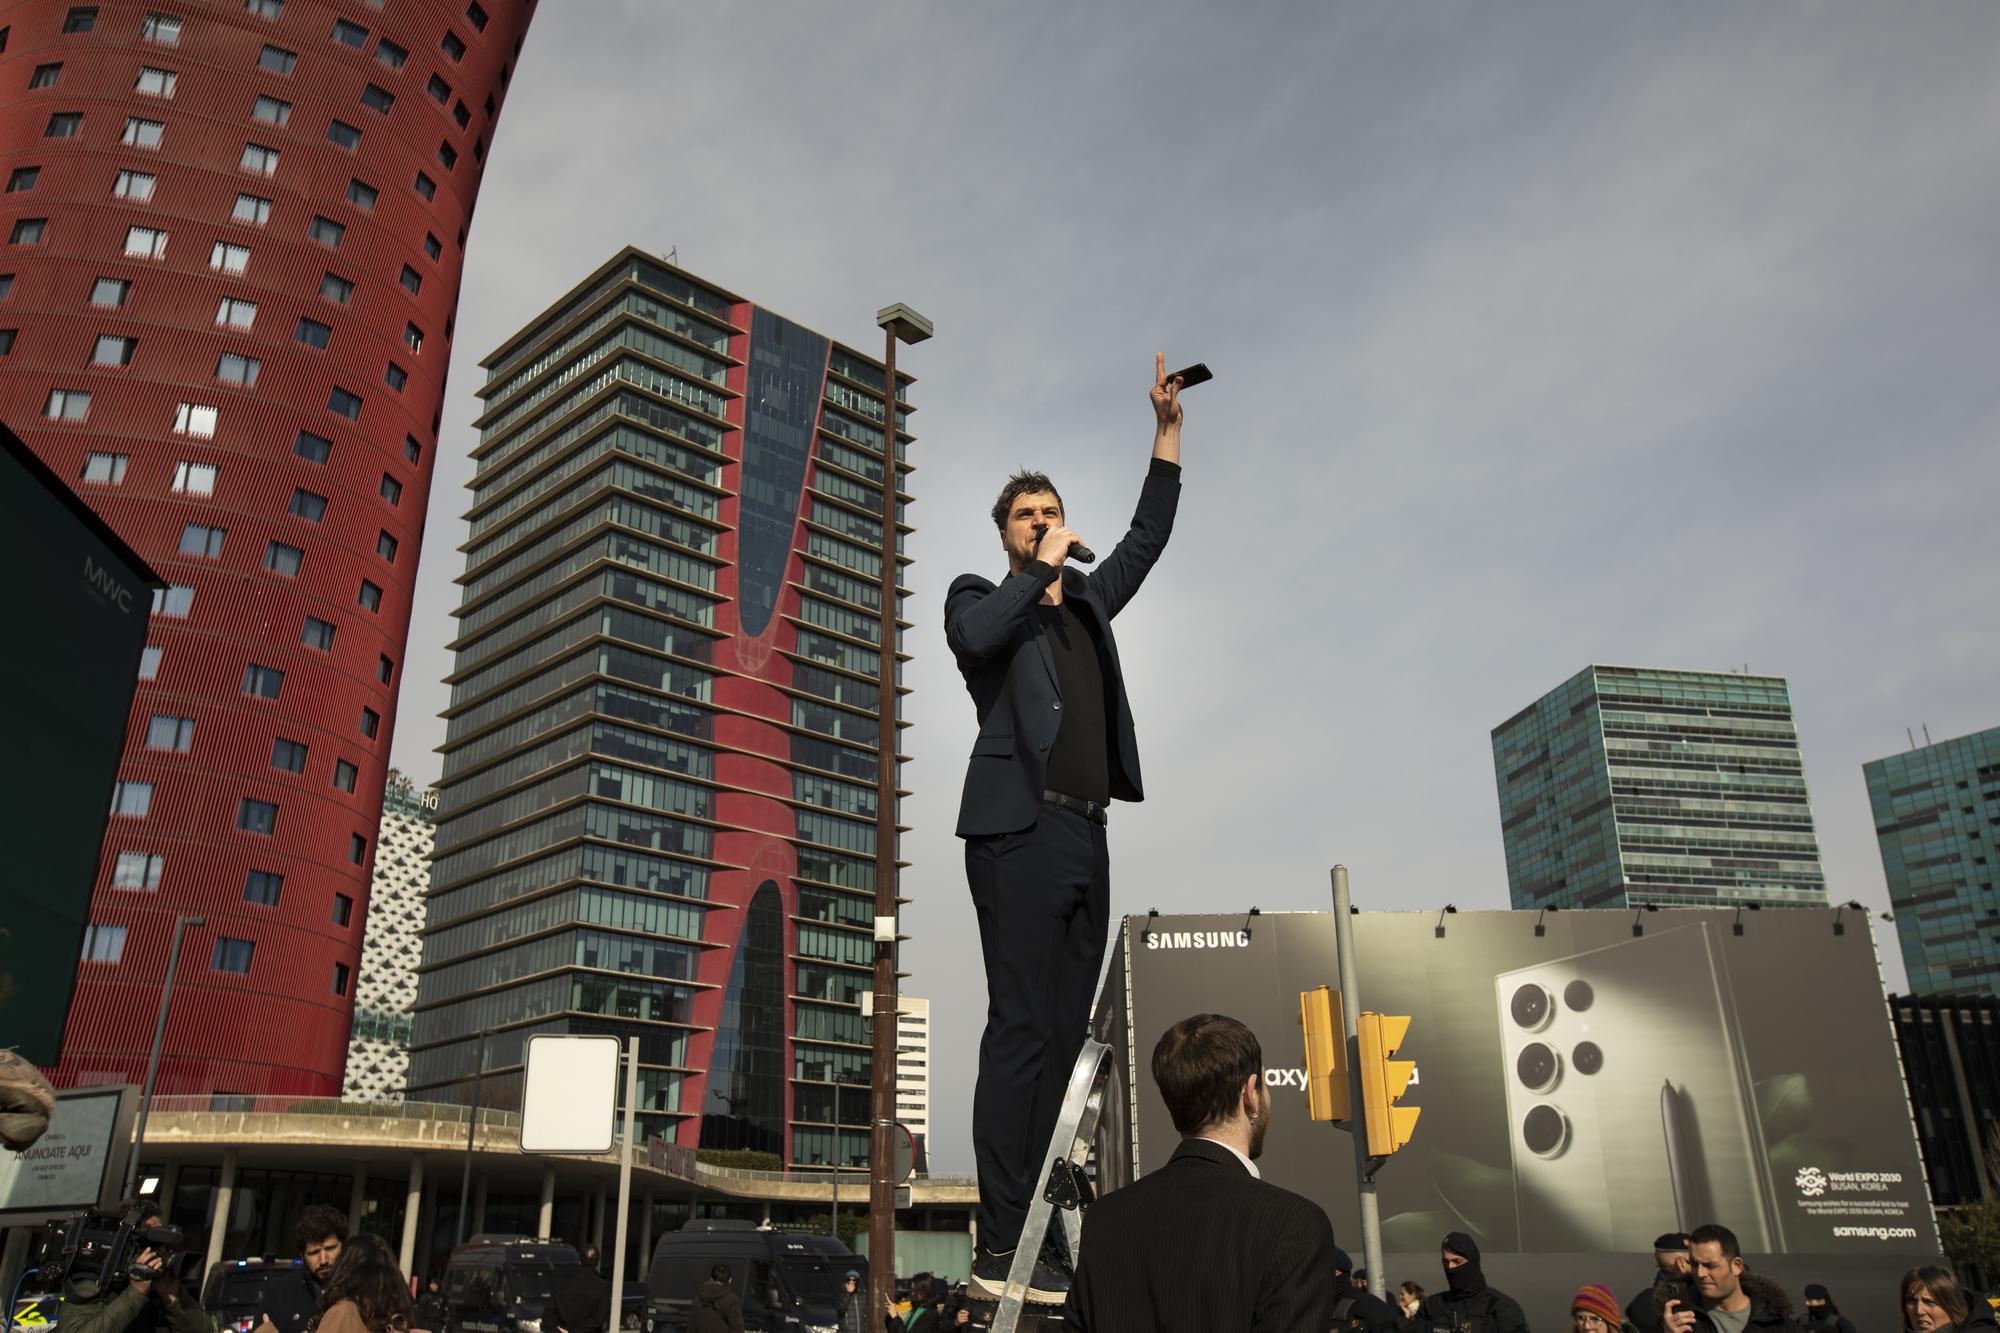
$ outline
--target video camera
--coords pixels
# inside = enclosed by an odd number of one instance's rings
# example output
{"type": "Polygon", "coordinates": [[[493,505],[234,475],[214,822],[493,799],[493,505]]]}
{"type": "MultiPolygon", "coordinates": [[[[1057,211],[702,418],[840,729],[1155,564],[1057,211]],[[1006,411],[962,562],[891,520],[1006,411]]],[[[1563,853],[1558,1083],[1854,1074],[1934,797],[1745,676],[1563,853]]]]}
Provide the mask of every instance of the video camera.
{"type": "Polygon", "coordinates": [[[116,1290],[127,1282],[179,1278],[194,1256],[184,1252],[185,1238],[180,1227],[147,1223],[158,1214],[154,1206],[141,1203],[124,1212],[93,1210],[46,1225],[34,1257],[42,1290],[59,1294],[66,1300],[91,1301],[116,1290]],[[156,1262],[150,1267],[138,1263],[141,1253],[152,1249],[156,1262]]]}

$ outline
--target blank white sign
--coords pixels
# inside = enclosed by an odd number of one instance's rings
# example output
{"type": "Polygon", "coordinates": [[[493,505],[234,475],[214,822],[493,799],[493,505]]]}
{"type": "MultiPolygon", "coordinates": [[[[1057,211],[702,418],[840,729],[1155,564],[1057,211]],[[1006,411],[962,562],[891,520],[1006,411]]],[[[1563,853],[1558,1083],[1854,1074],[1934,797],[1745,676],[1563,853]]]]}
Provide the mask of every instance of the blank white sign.
{"type": "Polygon", "coordinates": [[[621,1042],[613,1036],[570,1036],[547,1034],[528,1038],[520,1145],[522,1152],[597,1154],[612,1151],[614,1137],[621,1042]]]}

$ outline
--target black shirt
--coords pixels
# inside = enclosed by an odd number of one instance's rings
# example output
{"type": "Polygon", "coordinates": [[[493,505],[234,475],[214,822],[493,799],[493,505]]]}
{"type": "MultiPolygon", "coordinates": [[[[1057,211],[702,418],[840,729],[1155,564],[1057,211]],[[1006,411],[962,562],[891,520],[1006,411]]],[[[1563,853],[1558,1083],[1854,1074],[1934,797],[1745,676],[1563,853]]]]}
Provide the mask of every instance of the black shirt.
{"type": "Polygon", "coordinates": [[[1061,604],[1037,606],[1041,630],[1055,661],[1061,713],[1058,733],[1050,754],[1046,782],[1048,790],[1103,805],[1109,797],[1109,764],[1105,674],[1098,643],[1085,622],[1065,599],[1061,604]]]}

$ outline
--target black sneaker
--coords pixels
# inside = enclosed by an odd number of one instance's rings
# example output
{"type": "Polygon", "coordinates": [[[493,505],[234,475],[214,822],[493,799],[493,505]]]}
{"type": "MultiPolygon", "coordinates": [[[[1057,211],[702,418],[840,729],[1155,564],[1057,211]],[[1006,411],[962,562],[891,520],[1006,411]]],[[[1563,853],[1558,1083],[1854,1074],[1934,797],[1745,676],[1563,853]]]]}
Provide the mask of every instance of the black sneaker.
{"type": "MultiPolygon", "coordinates": [[[[1009,1273],[1015,1258],[1015,1250],[995,1253],[981,1248],[976,1253],[968,1289],[976,1298],[998,1302],[1005,1294],[1009,1273]]],[[[1033,1304],[1060,1305],[1066,1302],[1071,1283],[1069,1272],[1050,1264],[1045,1257],[1037,1257],[1025,1299],[1033,1304]]]]}

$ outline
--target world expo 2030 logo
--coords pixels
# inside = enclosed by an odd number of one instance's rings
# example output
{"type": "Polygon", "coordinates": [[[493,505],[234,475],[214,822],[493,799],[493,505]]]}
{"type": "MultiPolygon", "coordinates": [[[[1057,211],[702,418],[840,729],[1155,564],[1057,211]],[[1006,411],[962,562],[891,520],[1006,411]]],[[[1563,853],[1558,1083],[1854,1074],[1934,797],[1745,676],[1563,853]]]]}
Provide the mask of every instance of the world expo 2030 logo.
{"type": "Polygon", "coordinates": [[[1799,1170],[1795,1176],[1795,1184],[1804,1197],[1813,1198],[1825,1194],[1829,1185],[1828,1176],[1818,1167],[1807,1167],[1799,1170]]]}

